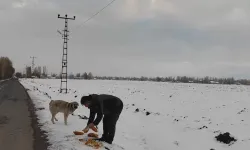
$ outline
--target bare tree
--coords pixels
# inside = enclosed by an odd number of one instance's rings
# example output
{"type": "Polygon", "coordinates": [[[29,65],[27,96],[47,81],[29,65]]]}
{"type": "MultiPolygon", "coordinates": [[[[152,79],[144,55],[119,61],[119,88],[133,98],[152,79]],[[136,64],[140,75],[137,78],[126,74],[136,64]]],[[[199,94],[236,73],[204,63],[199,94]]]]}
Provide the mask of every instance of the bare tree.
{"type": "Polygon", "coordinates": [[[86,72],[82,75],[83,79],[88,79],[88,74],[86,72]]]}
{"type": "Polygon", "coordinates": [[[13,68],[12,61],[7,57],[0,57],[0,80],[3,79],[11,78],[15,72],[15,69],[13,68]]]}
{"type": "Polygon", "coordinates": [[[91,72],[89,72],[88,75],[87,75],[89,80],[93,79],[93,76],[91,72]]]}
{"type": "Polygon", "coordinates": [[[82,77],[81,76],[80,73],[77,73],[76,76],[78,78],[82,77]]]}

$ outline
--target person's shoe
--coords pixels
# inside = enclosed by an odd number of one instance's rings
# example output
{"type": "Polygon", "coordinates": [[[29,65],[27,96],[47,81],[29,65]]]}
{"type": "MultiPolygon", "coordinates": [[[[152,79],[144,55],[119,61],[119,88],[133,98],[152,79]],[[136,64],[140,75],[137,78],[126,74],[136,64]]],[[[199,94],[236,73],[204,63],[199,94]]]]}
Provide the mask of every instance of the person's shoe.
{"type": "Polygon", "coordinates": [[[112,144],[112,141],[110,140],[105,140],[106,143],[111,144],[112,144]]]}
{"type": "Polygon", "coordinates": [[[99,138],[93,140],[100,141],[105,141],[105,138],[103,137],[99,138]]]}

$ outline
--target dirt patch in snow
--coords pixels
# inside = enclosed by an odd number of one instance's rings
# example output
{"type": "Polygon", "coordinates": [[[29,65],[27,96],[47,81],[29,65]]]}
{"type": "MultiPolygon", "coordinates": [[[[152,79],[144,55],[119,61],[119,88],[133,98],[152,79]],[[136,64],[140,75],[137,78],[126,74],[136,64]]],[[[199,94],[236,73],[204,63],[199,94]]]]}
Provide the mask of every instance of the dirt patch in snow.
{"type": "Polygon", "coordinates": [[[231,136],[229,132],[225,132],[227,133],[222,133],[224,134],[221,133],[215,137],[217,141],[222,143],[231,145],[238,140],[236,139],[232,136],[231,136]]]}

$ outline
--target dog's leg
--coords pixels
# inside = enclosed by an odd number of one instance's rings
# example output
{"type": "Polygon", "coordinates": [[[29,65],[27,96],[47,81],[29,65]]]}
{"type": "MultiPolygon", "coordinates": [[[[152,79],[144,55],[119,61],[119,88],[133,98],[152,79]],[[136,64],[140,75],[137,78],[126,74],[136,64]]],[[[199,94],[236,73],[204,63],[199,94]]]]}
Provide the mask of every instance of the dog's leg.
{"type": "Polygon", "coordinates": [[[55,117],[54,116],[56,122],[57,121],[59,120],[55,117]]]}
{"type": "Polygon", "coordinates": [[[67,114],[65,111],[64,116],[64,122],[66,126],[67,124],[68,112],[67,114]]]}
{"type": "MultiPolygon", "coordinates": [[[[54,125],[55,124],[54,119],[55,119],[55,115],[57,115],[52,111],[52,107],[50,106],[49,109],[51,113],[52,117],[51,116],[51,121],[54,125]]],[[[51,100],[50,104],[51,106],[52,101],[51,100]]]]}
{"type": "Polygon", "coordinates": [[[55,115],[56,114],[52,113],[52,117],[51,120],[53,124],[55,124],[54,119],[55,119],[55,115]]]}

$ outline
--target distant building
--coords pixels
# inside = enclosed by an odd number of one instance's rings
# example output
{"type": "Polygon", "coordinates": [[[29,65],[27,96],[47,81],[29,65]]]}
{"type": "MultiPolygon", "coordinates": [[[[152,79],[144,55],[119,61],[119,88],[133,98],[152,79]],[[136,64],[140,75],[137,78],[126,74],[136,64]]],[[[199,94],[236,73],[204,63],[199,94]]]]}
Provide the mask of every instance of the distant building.
{"type": "Polygon", "coordinates": [[[38,66],[37,70],[40,75],[42,72],[41,66],[38,66]]]}
{"type": "Polygon", "coordinates": [[[48,71],[46,66],[43,66],[43,75],[46,75],[44,76],[48,75],[48,71]]]}
{"type": "Polygon", "coordinates": [[[27,67],[26,68],[26,74],[27,78],[31,78],[32,75],[31,66],[27,67]]]}

